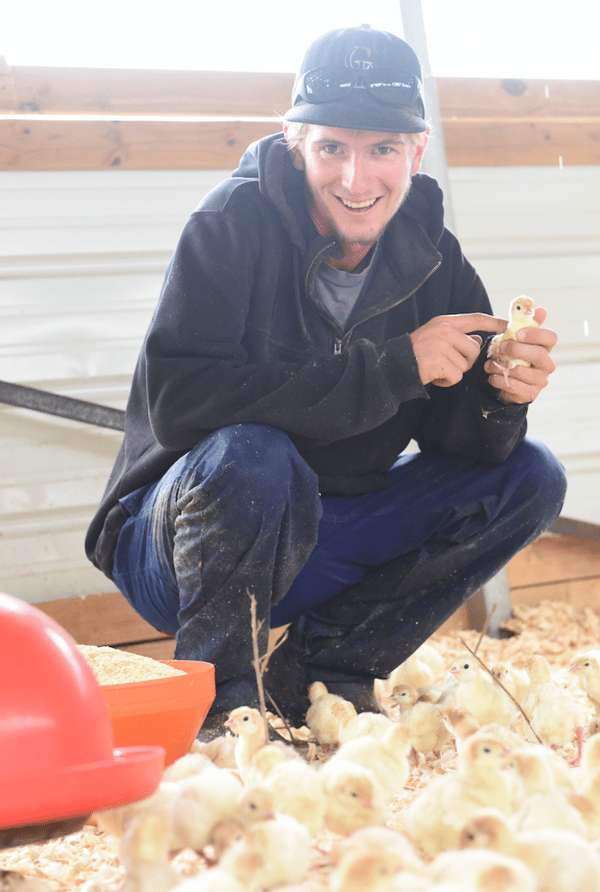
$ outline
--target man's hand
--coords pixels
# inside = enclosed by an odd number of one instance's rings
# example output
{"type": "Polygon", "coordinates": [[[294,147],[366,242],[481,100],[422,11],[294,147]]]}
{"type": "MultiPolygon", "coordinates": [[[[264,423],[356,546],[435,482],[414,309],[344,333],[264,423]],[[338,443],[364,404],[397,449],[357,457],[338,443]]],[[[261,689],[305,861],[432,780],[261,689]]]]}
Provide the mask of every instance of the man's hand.
{"type": "Polygon", "coordinates": [[[497,334],[506,330],[507,321],[481,313],[441,316],[435,317],[413,332],[410,336],[418,367],[421,380],[424,385],[431,383],[443,387],[448,387],[458,383],[475,362],[479,354],[482,341],[480,335],[469,335],[468,332],[485,331],[497,334]]]}
{"type": "MultiPolygon", "coordinates": [[[[505,368],[491,359],[487,361],[484,367],[489,376],[489,383],[499,391],[499,397],[506,402],[520,404],[533,402],[542,390],[547,386],[550,374],[555,370],[556,366],[550,355],[552,349],[557,342],[557,334],[552,329],[540,328],[522,328],[516,335],[517,341],[507,340],[501,346],[501,353],[508,358],[519,359],[530,364],[526,367],[518,365],[509,370],[506,379],[504,374],[505,368]]],[[[535,320],[542,326],[547,316],[546,310],[539,306],[534,313],[535,320]]]]}

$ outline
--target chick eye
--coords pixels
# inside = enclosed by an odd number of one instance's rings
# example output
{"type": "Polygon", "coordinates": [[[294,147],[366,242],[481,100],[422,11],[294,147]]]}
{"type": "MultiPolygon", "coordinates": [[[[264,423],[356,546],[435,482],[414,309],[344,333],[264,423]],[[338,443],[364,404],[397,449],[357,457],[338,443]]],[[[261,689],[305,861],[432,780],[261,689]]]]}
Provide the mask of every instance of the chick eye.
{"type": "Polygon", "coordinates": [[[521,310],[522,308],[523,307],[519,304],[517,304],[516,307],[517,310],[521,310]]]}
{"type": "Polygon", "coordinates": [[[483,748],[483,752],[487,754],[491,753],[492,751],[492,749],[488,746],[484,746],[483,748]]]}
{"type": "Polygon", "coordinates": [[[245,722],[249,721],[249,719],[250,717],[246,715],[246,716],[243,717],[243,721],[245,722]]]}
{"type": "Polygon", "coordinates": [[[470,667],[470,665],[469,663],[465,663],[462,668],[466,670],[470,667]]]}
{"type": "Polygon", "coordinates": [[[350,795],[351,795],[352,798],[358,798],[358,795],[356,791],[351,791],[350,795]]]}

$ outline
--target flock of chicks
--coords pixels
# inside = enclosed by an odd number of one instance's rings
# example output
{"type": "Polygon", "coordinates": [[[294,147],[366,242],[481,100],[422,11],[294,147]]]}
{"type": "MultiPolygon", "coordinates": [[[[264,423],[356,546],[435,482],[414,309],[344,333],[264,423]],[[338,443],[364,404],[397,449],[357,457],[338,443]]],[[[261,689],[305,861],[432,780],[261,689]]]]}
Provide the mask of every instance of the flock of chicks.
{"type": "MultiPolygon", "coordinates": [[[[145,800],[96,814],[99,828],[119,838],[124,892],[256,892],[280,888],[290,892],[564,892],[600,892],[600,734],[592,716],[600,716],[600,653],[590,652],[575,657],[569,670],[578,677],[580,693],[557,681],[544,656],[531,656],[525,673],[499,663],[489,673],[472,652],[465,652],[447,672],[434,648],[426,643],[384,681],[376,682],[377,697],[388,707],[381,713],[362,713],[317,682],[310,687],[306,723],[311,735],[308,756],[284,740],[271,741],[259,711],[245,706],[231,711],[223,736],[209,743],[195,743],[190,753],[167,768],[157,791],[145,800]],[[441,761],[451,753],[456,766],[437,775],[402,805],[408,779],[417,763],[441,761]],[[209,866],[184,879],[171,862],[174,854],[188,848],[204,856],[209,866]],[[577,755],[570,763],[558,750],[577,740],[577,755]],[[583,748],[583,729],[591,720],[583,748]]],[[[102,886],[90,881],[85,892],[101,892],[102,886]]]]}

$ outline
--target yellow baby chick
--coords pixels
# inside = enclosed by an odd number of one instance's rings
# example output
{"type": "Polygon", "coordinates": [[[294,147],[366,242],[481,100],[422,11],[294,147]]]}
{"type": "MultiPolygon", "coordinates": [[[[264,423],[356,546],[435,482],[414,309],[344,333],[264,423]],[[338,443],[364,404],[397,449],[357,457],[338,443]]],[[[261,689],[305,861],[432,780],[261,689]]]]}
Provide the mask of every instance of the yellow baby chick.
{"type": "Polygon", "coordinates": [[[338,865],[345,856],[359,852],[392,852],[398,857],[403,870],[411,871],[418,874],[425,875],[425,866],[409,839],[402,833],[390,827],[370,825],[355,831],[334,844],[331,853],[331,860],[334,865],[338,865]]]}
{"type": "Polygon", "coordinates": [[[177,851],[186,848],[201,852],[208,843],[212,829],[218,822],[231,818],[241,819],[248,809],[250,819],[259,806],[248,802],[248,792],[233,773],[225,769],[215,769],[210,772],[210,784],[204,772],[198,779],[194,778],[183,787],[170,806],[171,831],[172,835],[171,849],[177,851]]]}
{"type": "Polygon", "coordinates": [[[386,679],[376,679],[374,686],[376,696],[381,700],[382,697],[391,693],[396,685],[402,684],[413,690],[431,685],[441,674],[444,668],[443,659],[435,648],[430,643],[425,642],[420,646],[392,671],[386,679]]]}
{"type": "Polygon", "coordinates": [[[264,865],[264,859],[259,851],[249,851],[244,849],[229,859],[226,869],[219,864],[185,879],[175,887],[176,892],[260,892],[264,888],[261,882],[260,873],[264,865]]]}
{"type": "Polygon", "coordinates": [[[142,814],[129,823],[119,845],[119,859],[124,870],[123,885],[119,888],[124,892],[167,892],[181,882],[181,874],[173,868],[170,862],[169,842],[170,838],[170,828],[168,816],[165,812],[158,811],[151,814],[142,814]]]}
{"type": "Polygon", "coordinates": [[[595,890],[600,888],[600,858],[589,842],[576,834],[550,828],[518,832],[514,831],[506,815],[492,809],[487,809],[471,817],[460,832],[459,847],[490,849],[518,859],[527,865],[535,874],[540,892],[572,892],[576,889],[595,890]]]}
{"type": "Polygon", "coordinates": [[[465,889],[481,890],[479,892],[538,892],[537,878],[532,870],[520,860],[492,850],[474,849],[464,848],[439,853],[428,866],[428,874],[436,883],[447,882],[464,884],[465,889]]]}
{"type": "Polygon", "coordinates": [[[399,705],[400,715],[400,721],[406,725],[409,731],[410,742],[416,751],[426,755],[431,752],[438,758],[443,746],[451,741],[451,735],[444,721],[444,704],[431,702],[426,699],[422,700],[417,691],[412,691],[403,685],[395,685],[391,699],[399,705]]]}
{"type": "Polygon", "coordinates": [[[325,827],[331,832],[342,835],[347,835],[360,828],[376,824],[383,824],[385,820],[385,813],[390,801],[388,793],[381,785],[371,770],[350,761],[336,760],[332,758],[319,769],[326,804],[325,817],[325,827]]]}
{"type": "MultiPolygon", "coordinates": [[[[51,888],[44,880],[34,877],[24,875],[20,871],[10,870],[0,870],[0,892],[51,892],[51,888]]],[[[100,892],[99,888],[94,885],[90,892],[100,892]]]]}
{"type": "Polygon", "coordinates": [[[269,744],[268,727],[259,710],[251,707],[242,706],[235,709],[231,712],[225,724],[237,738],[234,754],[237,767],[242,779],[247,783],[255,755],[265,746],[278,747],[290,751],[290,755],[296,755],[292,747],[285,744],[281,741],[275,741],[269,744]]]}
{"type": "Polygon", "coordinates": [[[525,673],[508,663],[502,662],[498,662],[492,666],[490,670],[492,674],[512,696],[520,705],[528,689],[528,679],[525,673]]]}
{"type": "Polygon", "coordinates": [[[596,716],[600,716],[600,654],[588,653],[578,654],[570,666],[569,671],[577,675],[581,682],[596,716]]]}
{"type": "Polygon", "coordinates": [[[237,743],[237,739],[231,734],[226,734],[209,741],[203,742],[196,739],[192,744],[190,751],[192,753],[199,753],[212,761],[217,767],[234,769],[237,767],[235,759],[235,747],[237,743]]]}
{"type": "Polygon", "coordinates": [[[329,693],[325,684],[318,681],[312,683],[307,690],[310,704],[306,714],[306,724],[309,729],[319,744],[328,750],[336,746],[339,742],[339,720],[331,709],[335,703],[345,703],[346,714],[351,717],[357,714],[353,704],[336,694],[329,693]]]}
{"type": "Polygon", "coordinates": [[[511,783],[502,767],[508,752],[503,740],[486,733],[482,730],[468,737],[459,753],[456,771],[449,772],[433,779],[419,793],[407,809],[407,831],[409,836],[430,858],[442,851],[457,847],[460,833],[460,828],[469,817],[481,808],[493,807],[508,813],[511,806],[511,783]]]}
{"type": "Polygon", "coordinates": [[[509,756],[506,765],[518,782],[519,794],[519,804],[512,820],[513,827],[518,831],[548,827],[569,831],[588,838],[588,827],[580,812],[567,798],[567,791],[556,784],[555,776],[548,761],[544,756],[545,748],[535,743],[521,750],[516,751],[509,756]]]}
{"type": "Polygon", "coordinates": [[[161,780],[163,782],[175,782],[198,774],[206,767],[213,764],[209,758],[200,752],[190,752],[176,760],[165,768],[161,780]]]}
{"type": "Polygon", "coordinates": [[[387,793],[390,801],[401,792],[409,777],[410,769],[408,758],[410,743],[408,729],[399,723],[390,722],[390,727],[379,739],[370,734],[347,740],[342,744],[327,764],[338,762],[350,762],[367,768],[372,771],[381,786],[387,793]]]}
{"type": "Polygon", "coordinates": [[[392,721],[388,716],[382,713],[367,712],[357,713],[354,709],[354,714],[346,707],[353,706],[346,701],[339,703],[334,703],[331,708],[334,715],[338,721],[338,736],[341,743],[367,735],[371,735],[380,739],[391,727],[392,721]]]}
{"type": "Polygon", "coordinates": [[[326,807],[326,799],[319,772],[302,758],[286,759],[274,766],[261,783],[272,795],[275,811],[290,815],[306,827],[312,836],[319,834],[324,826],[326,807]]]}
{"type": "Polygon", "coordinates": [[[490,676],[478,663],[472,655],[467,652],[459,656],[450,670],[451,674],[455,676],[458,682],[454,692],[454,703],[458,708],[462,707],[468,710],[476,721],[482,726],[492,723],[496,723],[506,727],[510,725],[517,712],[517,708],[507,695],[493,680],[490,676]]]}
{"type": "Polygon", "coordinates": [[[394,851],[378,850],[372,851],[360,850],[346,854],[334,868],[331,873],[329,883],[330,892],[379,892],[390,892],[394,889],[393,880],[397,873],[403,869],[401,859],[394,851]]]}
{"type": "MultiPolygon", "coordinates": [[[[235,808],[235,803],[242,790],[242,784],[239,778],[229,770],[216,768],[211,762],[203,763],[200,771],[176,781],[166,781],[162,780],[155,792],[143,800],[95,813],[95,818],[99,827],[106,832],[119,838],[123,836],[130,822],[139,816],[156,813],[162,810],[170,811],[185,791],[190,790],[189,798],[194,800],[197,808],[205,817],[203,823],[210,823],[213,818],[217,819],[235,808]]],[[[171,849],[182,848],[174,837],[171,842],[171,849]]]]}
{"type": "Polygon", "coordinates": [[[231,867],[244,854],[259,853],[262,862],[258,867],[253,877],[261,889],[269,889],[280,884],[297,882],[305,877],[310,867],[310,851],[311,837],[308,829],[289,815],[277,813],[273,819],[254,823],[246,828],[241,839],[235,842],[221,857],[219,866],[225,870],[232,872],[231,867]]]}
{"type": "Polygon", "coordinates": [[[511,300],[509,311],[509,321],[505,332],[494,336],[489,343],[487,355],[503,368],[503,374],[507,385],[509,384],[508,375],[510,369],[516,366],[527,366],[531,364],[523,360],[506,356],[502,350],[502,344],[509,340],[516,340],[516,333],[523,328],[532,327],[539,327],[539,323],[534,318],[534,300],[524,295],[511,300]]]}
{"type": "Polygon", "coordinates": [[[541,655],[536,654],[528,659],[526,666],[529,682],[528,692],[521,705],[534,731],[543,743],[556,749],[570,744],[575,736],[577,740],[578,754],[571,764],[578,765],[581,758],[583,738],[583,726],[584,716],[582,706],[573,694],[554,681],[548,661],[541,655]]]}

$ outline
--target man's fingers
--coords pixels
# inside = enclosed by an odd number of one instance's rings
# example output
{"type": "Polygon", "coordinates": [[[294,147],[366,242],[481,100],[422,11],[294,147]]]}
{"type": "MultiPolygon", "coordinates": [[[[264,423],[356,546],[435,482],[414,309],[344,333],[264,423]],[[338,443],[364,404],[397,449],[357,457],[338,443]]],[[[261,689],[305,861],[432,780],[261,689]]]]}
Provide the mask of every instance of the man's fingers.
{"type": "Polygon", "coordinates": [[[494,333],[501,333],[505,331],[509,320],[481,313],[472,313],[441,317],[447,322],[458,330],[466,334],[478,331],[484,331],[494,333]]]}

